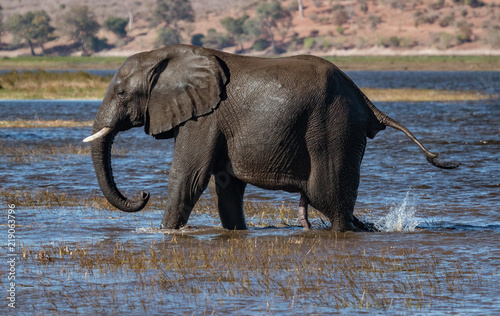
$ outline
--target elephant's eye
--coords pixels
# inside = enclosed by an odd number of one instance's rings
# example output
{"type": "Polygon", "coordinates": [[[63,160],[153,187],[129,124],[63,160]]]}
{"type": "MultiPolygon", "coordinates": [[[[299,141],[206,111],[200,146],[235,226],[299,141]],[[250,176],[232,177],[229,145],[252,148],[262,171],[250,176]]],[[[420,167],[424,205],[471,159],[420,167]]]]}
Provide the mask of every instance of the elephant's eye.
{"type": "Polygon", "coordinates": [[[118,97],[123,98],[126,96],[126,92],[123,90],[118,90],[117,93],[118,97]]]}

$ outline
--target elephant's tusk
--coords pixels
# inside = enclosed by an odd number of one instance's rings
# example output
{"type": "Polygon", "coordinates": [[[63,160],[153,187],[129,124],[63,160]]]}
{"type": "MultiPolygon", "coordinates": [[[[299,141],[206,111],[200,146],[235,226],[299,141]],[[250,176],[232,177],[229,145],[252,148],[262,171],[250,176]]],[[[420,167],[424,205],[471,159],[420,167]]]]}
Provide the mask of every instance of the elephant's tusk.
{"type": "Polygon", "coordinates": [[[84,142],[90,142],[103,137],[110,133],[112,129],[108,127],[104,127],[98,132],[90,136],[85,138],[83,141],[84,142]]]}

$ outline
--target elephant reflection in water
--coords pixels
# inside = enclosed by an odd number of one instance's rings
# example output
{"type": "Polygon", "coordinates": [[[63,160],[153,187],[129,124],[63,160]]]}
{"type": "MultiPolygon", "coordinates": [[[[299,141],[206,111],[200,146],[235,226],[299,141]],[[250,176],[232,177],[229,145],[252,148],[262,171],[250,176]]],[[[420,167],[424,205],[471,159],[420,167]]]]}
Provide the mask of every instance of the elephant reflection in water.
{"type": "Polygon", "coordinates": [[[128,212],[138,212],[148,203],[149,194],[145,192],[136,200],[125,197],[116,186],[111,167],[111,147],[117,133],[136,127],[143,127],[146,133],[158,139],[175,138],[174,155],[169,178],[167,205],[160,228],[176,229],[186,225],[193,207],[207,186],[212,175],[224,175],[215,178],[218,210],[223,227],[229,229],[246,229],[243,207],[243,194],[248,183],[264,189],[281,190],[300,193],[299,216],[302,224],[306,229],[311,227],[307,217],[307,209],[309,204],[328,218],[334,231],[365,230],[370,229],[353,215],[360,179],[360,168],[367,140],[388,126],[402,131],[420,147],[430,163],[441,168],[455,168],[456,164],[442,162],[435,153],[430,152],[403,126],[377,109],[356,85],[337,67],[324,59],[312,56],[300,56],[281,58],[261,58],[241,56],[204,48],[185,45],[176,45],[134,55],[127,59],[112,79],[96,117],[91,134],[85,141],[91,142],[91,154],[99,185],[106,199],[118,209],[128,212]]]}

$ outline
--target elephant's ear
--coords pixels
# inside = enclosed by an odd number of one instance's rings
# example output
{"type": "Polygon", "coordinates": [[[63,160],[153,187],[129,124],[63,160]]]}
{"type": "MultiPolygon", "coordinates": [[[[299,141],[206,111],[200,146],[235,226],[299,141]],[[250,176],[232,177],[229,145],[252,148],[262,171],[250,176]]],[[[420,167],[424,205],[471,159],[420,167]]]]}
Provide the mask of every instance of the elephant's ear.
{"type": "Polygon", "coordinates": [[[153,51],[148,55],[156,61],[149,72],[149,88],[148,103],[146,107],[145,133],[155,136],[167,132],[187,121],[207,114],[213,111],[225,97],[225,86],[228,80],[228,75],[223,67],[222,61],[205,49],[191,46],[177,45],[153,51]]]}

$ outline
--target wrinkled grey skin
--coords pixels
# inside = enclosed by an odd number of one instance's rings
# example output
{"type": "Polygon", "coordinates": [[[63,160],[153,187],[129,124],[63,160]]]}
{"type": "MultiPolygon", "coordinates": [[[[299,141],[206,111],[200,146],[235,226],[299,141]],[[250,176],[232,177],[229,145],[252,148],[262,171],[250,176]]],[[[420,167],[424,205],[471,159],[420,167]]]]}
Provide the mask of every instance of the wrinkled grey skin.
{"type": "Polygon", "coordinates": [[[116,133],[144,125],[145,132],[157,138],[175,138],[175,151],[170,173],[167,207],[161,222],[161,228],[179,228],[187,224],[192,209],[213,175],[216,183],[217,205],[223,227],[229,229],[246,229],[243,207],[243,196],[247,183],[267,189],[301,193],[299,216],[305,229],[311,227],[306,215],[309,204],[321,212],[330,220],[332,229],[336,231],[369,230],[353,213],[360,177],[360,167],[367,140],[388,126],[402,130],[419,145],[431,163],[442,168],[453,168],[457,165],[440,162],[435,154],[428,151],[401,125],[379,111],[347,76],[331,63],[318,57],[304,56],[271,59],[240,56],[203,48],[184,45],[177,45],[130,56],[120,68],[110,84],[96,118],[92,132],[97,139],[91,141],[91,153],[98,181],[104,195],[111,204],[125,212],[137,212],[145,206],[150,194],[143,192],[139,199],[132,200],[122,195],[115,184],[111,168],[111,146],[116,133]],[[110,133],[104,136],[95,135],[103,128],[110,133]]]}

